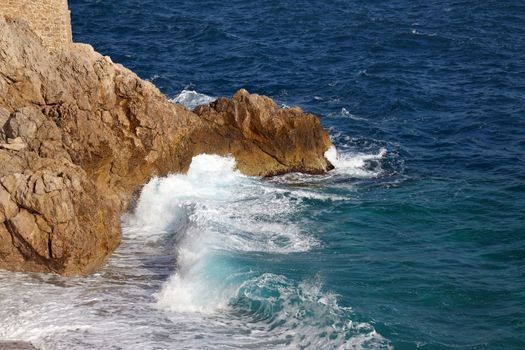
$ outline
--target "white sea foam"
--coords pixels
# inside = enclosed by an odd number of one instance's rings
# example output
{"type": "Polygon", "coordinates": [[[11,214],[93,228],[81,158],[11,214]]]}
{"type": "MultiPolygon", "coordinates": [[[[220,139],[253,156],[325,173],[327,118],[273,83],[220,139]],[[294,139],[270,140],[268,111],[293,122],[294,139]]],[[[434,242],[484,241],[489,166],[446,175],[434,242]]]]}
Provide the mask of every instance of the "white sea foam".
{"type": "Polygon", "coordinates": [[[342,117],[347,118],[358,121],[366,121],[366,119],[353,114],[343,107],[339,115],[342,117]]]}
{"type": "Polygon", "coordinates": [[[170,100],[174,103],[179,103],[184,105],[188,108],[192,110],[199,105],[208,104],[216,100],[216,97],[209,96],[192,90],[183,90],[176,96],[170,100]]]}
{"type": "Polygon", "coordinates": [[[423,33],[417,30],[417,29],[413,29],[412,28],[411,33],[415,35],[422,36],[433,37],[437,35],[436,33],[423,33]]]}
{"type": "Polygon", "coordinates": [[[100,348],[113,347],[149,349],[178,347],[183,348],[244,348],[249,347],[272,349],[358,349],[362,348],[389,349],[389,344],[369,324],[351,322],[352,310],[337,305],[337,296],[323,291],[321,280],[295,281],[282,275],[246,268],[239,258],[255,259],[307,252],[320,246],[319,240],[295,219],[308,200],[328,201],[340,199],[308,187],[294,188],[276,182],[247,177],[236,171],[234,159],[208,155],[195,156],[187,174],[152,179],[143,189],[134,212],[123,217],[124,243],[113,256],[104,270],[90,277],[69,279],[53,276],[8,275],[0,271],[0,339],[26,339],[43,349],[100,348]]]}
{"type": "MultiPolygon", "coordinates": [[[[221,252],[260,252],[284,254],[307,251],[319,244],[315,238],[305,232],[296,224],[289,222],[288,218],[300,208],[296,200],[271,184],[264,185],[257,179],[244,176],[234,169],[235,163],[234,159],[210,155],[195,156],[187,175],[172,175],[163,179],[153,179],[143,189],[134,214],[125,218],[126,225],[135,228],[129,233],[138,234],[151,241],[176,233],[177,271],[156,295],[160,307],[179,312],[212,312],[225,306],[234,291],[225,283],[232,272],[217,256],[221,252]],[[213,290],[209,288],[210,280],[218,276],[213,290]],[[215,268],[222,263],[221,269],[215,268]]],[[[303,196],[315,196],[304,191],[303,196]]]]}
{"type": "MultiPolygon", "coordinates": [[[[334,200],[307,190],[287,190],[242,175],[233,169],[235,164],[232,159],[209,155],[202,155],[194,158],[187,175],[173,175],[162,180],[157,179],[146,185],[134,215],[141,220],[144,229],[154,227],[149,221],[158,223],[157,232],[166,232],[166,227],[172,227],[173,221],[163,208],[169,207],[176,208],[170,216],[179,217],[177,210],[190,207],[189,224],[177,233],[177,269],[155,296],[159,308],[173,315],[197,313],[220,318],[230,314],[229,319],[222,322],[234,323],[236,328],[245,328],[246,334],[252,334],[251,342],[260,342],[262,347],[270,338],[274,346],[279,344],[279,348],[359,348],[359,344],[372,344],[376,348],[388,348],[388,343],[369,325],[362,323],[361,328],[342,322],[349,310],[338,307],[336,295],[322,292],[322,285],[318,280],[297,284],[280,275],[270,274],[257,275],[254,271],[247,271],[230,260],[230,254],[247,252],[279,254],[308,251],[319,244],[317,240],[301,230],[299,226],[290,221],[290,216],[300,209],[301,199],[334,200]],[[244,317],[253,318],[257,323],[242,321],[244,317]],[[156,207],[157,214],[152,214],[152,209],[156,207]],[[323,331],[327,337],[318,337],[323,331]],[[352,339],[349,343],[344,337],[352,339]],[[165,224],[159,223],[160,217],[165,224]]],[[[239,345],[243,339],[235,339],[239,345]]]]}
{"type": "Polygon", "coordinates": [[[348,199],[347,197],[339,195],[331,194],[326,194],[315,192],[311,190],[291,190],[290,193],[291,196],[297,198],[298,200],[307,199],[317,200],[324,201],[343,201],[348,199]]]}
{"type": "Polygon", "coordinates": [[[379,162],[387,153],[386,149],[381,148],[377,154],[349,153],[339,153],[335,147],[331,147],[325,154],[325,157],[335,166],[335,172],[358,178],[368,178],[377,177],[381,172],[381,166],[379,162]],[[369,166],[374,162],[373,166],[369,166]]]}
{"type": "MultiPolygon", "coordinates": [[[[361,349],[365,348],[382,349],[390,349],[388,341],[378,334],[370,324],[363,322],[343,321],[353,315],[352,309],[338,306],[337,296],[331,293],[324,292],[321,281],[317,278],[297,283],[293,282],[281,275],[267,273],[245,281],[240,287],[236,298],[232,302],[235,307],[235,312],[249,314],[258,321],[257,325],[262,336],[282,343],[284,349],[361,349]],[[261,329],[261,323],[265,325],[261,329]]],[[[255,327],[248,323],[245,328],[251,332],[255,327]]]]}
{"type": "Polygon", "coordinates": [[[288,222],[288,217],[299,209],[297,203],[282,195],[282,190],[270,185],[264,185],[257,179],[244,176],[235,169],[235,159],[211,155],[200,155],[194,158],[186,175],[177,174],[161,179],[155,178],[144,187],[134,213],[125,218],[127,226],[135,227],[134,231],[146,237],[162,237],[167,233],[178,232],[178,240],[184,241],[184,235],[189,235],[196,231],[205,235],[207,246],[215,248],[242,251],[255,251],[284,253],[306,251],[317,244],[317,240],[302,232],[298,225],[288,222]],[[180,229],[186,225],[190,226],[185,230],[180,229]]]}

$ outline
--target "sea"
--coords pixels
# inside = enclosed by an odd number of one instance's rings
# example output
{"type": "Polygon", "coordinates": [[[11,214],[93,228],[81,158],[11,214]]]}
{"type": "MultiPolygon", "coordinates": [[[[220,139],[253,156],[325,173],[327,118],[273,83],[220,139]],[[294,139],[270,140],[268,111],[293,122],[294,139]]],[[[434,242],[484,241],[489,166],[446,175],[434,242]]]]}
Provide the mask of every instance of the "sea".
{"type": "Polygon", "coordinates": [[[231,96],[240,88],[272,97],[281,107],[297,106],[320,117],[335,146],[326,152],[336,169],[322,176],[291,174],[270,178],[247,177],[236,171],[234,159],[205,153],[194,158],[188,173],[153,179],[145,185],[135,208],[123,216],[123,243],[100,271],[90,276],[66,278],[54,275],[0,272],[0,339],[25,339],[41,349],[446,349],[525,349],[525,5],[523,1],[322,0],[200,1],[178,0],[69,0],[75,41],[87,43],[157,85],[172,101],[192,108],[222,96],[231,96]]]}

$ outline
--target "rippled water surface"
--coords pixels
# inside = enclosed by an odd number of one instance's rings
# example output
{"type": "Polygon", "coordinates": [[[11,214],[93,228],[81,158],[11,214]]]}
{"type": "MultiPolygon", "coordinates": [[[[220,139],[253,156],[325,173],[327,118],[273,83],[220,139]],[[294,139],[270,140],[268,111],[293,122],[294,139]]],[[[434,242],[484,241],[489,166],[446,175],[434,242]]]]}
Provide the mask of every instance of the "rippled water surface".
{"type": "Polygon", "coordinates": [[[0,339],[26,339],[45,349],[525,349],[525,5],[520,1],[269,1],[236,1],[70,0],[75,40],[93,44],[96,49],[153,82],[175,102],[193,107],[242,88],[270,96],[283,106],[297,105],[319,115],[337,147],[326,154],[337,167],[327,176],[288,175],[271,179],[248,178],[234,171],[234,160],[207,155],[195,158],[188,174],[153,180],[145,186],[135,211],[123,216],[124,242],[105,268],[91,277],[67,279],[55,276],[0,273],[0,339]]]}

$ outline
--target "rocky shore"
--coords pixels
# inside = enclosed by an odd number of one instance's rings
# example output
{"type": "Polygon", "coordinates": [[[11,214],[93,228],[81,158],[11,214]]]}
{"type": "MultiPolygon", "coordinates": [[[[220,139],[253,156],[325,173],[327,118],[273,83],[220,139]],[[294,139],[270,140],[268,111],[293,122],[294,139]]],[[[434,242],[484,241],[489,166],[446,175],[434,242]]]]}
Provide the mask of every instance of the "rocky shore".
{"type": "Polygon", "coordinates": [[[299,108],[281,109],[271,99],[241,90],[230,99],[223,98],[191,111],[181,105],[173,104],[152,84],[141,79],[124,67],[97,53],[87,44],[74,44],[67,50],[49,51],[26,25],[0,16],[0,268],[18,271],[52,272],[65,275],[89,274],[99,268],[121,241],[120,216],[127,209],[132,197],[150,177],[186,171],[193,156],[203,153],[235,156],[239,170],[247,175],[268,176],[290,172],[324,173],[333,167],[323,155],[331,145],[328,134],[323,130],[317,117],[303,112],[299,108]]]}

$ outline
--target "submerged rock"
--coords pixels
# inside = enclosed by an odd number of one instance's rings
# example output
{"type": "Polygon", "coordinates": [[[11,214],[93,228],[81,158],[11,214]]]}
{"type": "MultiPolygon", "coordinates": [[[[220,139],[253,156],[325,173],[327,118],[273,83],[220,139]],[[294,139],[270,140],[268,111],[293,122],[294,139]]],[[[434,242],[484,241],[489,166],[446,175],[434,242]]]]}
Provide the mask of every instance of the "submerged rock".
{"type": "Polygon", "coordinates": [[[118,245],[121,239],[120,216],[127,207],[131,197],[149,178],[187,170],[193,156],[203,153],[233,155],[236,159],[239,170],[248,175],[267,176],[295,171],[321,174],[332,167],[323,154],[332,144],[317,117],[304,113],[299,109],[280,109],[271,99],[241,90],[231,99],[221,98],[208,106],[200,106],[193,112],[182,106],[172,103],[153,85],[84,44],[73,44],[69,50],[49,52],[27,26],[9,21],[0,16],[0,165],[0,268],[21,271],[53,272],[66,275],[87,274],[99,268],[118,245]]]}

